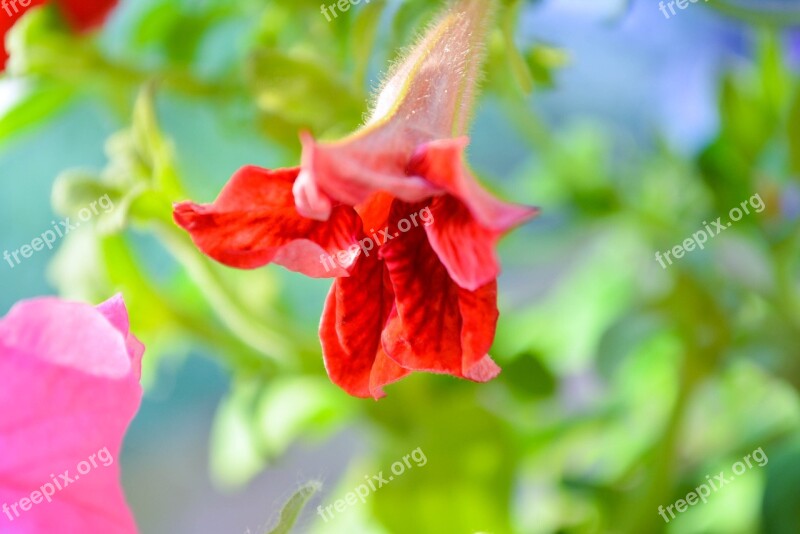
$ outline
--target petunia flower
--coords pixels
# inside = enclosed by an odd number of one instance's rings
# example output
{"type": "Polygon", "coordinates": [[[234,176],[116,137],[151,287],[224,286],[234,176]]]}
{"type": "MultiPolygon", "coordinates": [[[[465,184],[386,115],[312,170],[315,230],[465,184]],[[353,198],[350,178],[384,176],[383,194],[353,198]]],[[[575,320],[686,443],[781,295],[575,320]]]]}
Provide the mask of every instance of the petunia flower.
{"type": "Polygon", "coordinates": [[[480,186],[464,164],[465,134],[480,64],[490,1],[467,0],[454,3],[393,71],[379,93],[366,125],[346,138],[333,142],[316,142],[308,133],[301,134],[303,149],[301,167],[271,171],[250,166],[239,169],[214,202],[203,206],[188,202],[175,205],[174,220],[189,233],[200,250],[225,265],[250,269],[274,262],[312,277],[336,276],[322,313],[320,335],[326,369],[332,381],[354,396],[381,398],[384,386],[416,371],[443,373],[480,382],[492,379],[500,370],[488,355],[498,318],[496,280],[500,270],[495,251],[496,242],[507,231],[536,215],[537,209],[500,202],[480,186]]]}
{"type": "MultiPolygon", "coordinates": [[[[102,24],[110,12],[117,5],[117,0],[54,0],[60,11],[72,29],[77,32],[86,32],[102,24]]],[[[47,0],[0,0],[0,52],[0,71],[4,70],[8,55],[5,46],[5,37],[8,32],[22,15],[32,8],[47,3],[47,0]]]]}
{"type": "Polygon", "coordinates": [[[19,302],[0,322],[0,533],[78,532],[136,533],[137,529],[121,488],[118,457],[124,433],[139,407],[142,391],[139,381],[143,345],[129,332],[128,317],[122,298],[117,296],[96,307],[49,298],[19,302]]]}

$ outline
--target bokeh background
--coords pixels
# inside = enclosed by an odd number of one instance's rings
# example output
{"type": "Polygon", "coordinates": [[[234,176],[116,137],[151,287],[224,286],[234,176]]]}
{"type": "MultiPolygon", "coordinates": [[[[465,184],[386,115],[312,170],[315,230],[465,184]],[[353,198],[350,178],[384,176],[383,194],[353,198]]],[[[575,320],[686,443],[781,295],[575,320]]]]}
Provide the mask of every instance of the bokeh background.
{"type": "Polygon", "coordinates": [[[273,266],[251,272],[233,271],[206,260],[171,222],[172,201],[210,201],[239,165],[288,166],[298,163],[300,129],[331,140],[357,127],[383,71],[443,5],[438,0],[364,2],[328,23],[317,0],[123,0],[97,36],[71,36],[51,8],[33,10],[12,30],[10,70],[0,83],[0,250],[15,250],[106,193],[116,206],[15,268],[0,264],[0,313],[20,299],[49,293],[95,303],[122,291],[128,304],[134,332],[145,342],[145,399],[126,439],[122,464],[126,493],[143,533],[265,532],[291,493],[310,479],[325,484],[303,513],[297,531],[318,533],[800,533],[800,64],[800,5],[794,0],[697,2],[667,19],[655,1],[557,0],[499,2],[468,159],[484,183],[502,197],[541,206],[543,215],[503,240],[499,331],[492,353],[504,370],[494,382],[480,385],[440,376],[415,375],[387,388],[388,397],[377,402],[350,398],[326,379],[315,330],[330,281],[311,280],[273,266]],[[757,193],[766,205],[665,270],[654,258],[757,193]],[[325,523],[316,512],[419,446],[428,460],[325,523]],[[657,513],[760,446],[768,458],[667,524],[657,513]]]}

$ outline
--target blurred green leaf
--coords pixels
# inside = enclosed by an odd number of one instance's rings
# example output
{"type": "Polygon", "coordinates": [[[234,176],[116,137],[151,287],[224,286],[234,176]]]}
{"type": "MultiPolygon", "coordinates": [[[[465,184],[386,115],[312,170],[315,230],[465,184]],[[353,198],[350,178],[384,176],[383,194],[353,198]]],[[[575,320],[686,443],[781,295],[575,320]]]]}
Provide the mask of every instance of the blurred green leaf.
{"type": "Polygon", "coordinates": [[[256,418],[260,440],[266,451],[276,457],[284,453],[295,440],[302,437],[326,437],[353,414],[353,406],[348,399],[343,399],[340,393],[334,389],[326,378],[296,377],[287,377],[282,379],[274,380],[266,386],[256,408],[256,418]],[[287,410],[286,406],[291,406],[292,410],[287,410]]]}
{"type": "Polygon", "coordinates": [[[734,16],[752,24],[771,24],[779,26],[792,26],[800,24],[800,8],[792,1],[734,0],[713,0],[708,5],[729,15],[734,16]]]}
{"type": "Polygon", "coordinates": [[[295,129],[310,128],[316,132],[324,132],[333,129],[341,134],[354,129],[365,106],[364,94],[346,83],[341,76],[331,71],[315,59],[289,56],[276,50],[261,50],[250,57],[247,79],[260,109],[294,125],[295,129]],[[330,98],[318,98],[327,94],[330,98]]]}
{"type": "Polygon", "coordinates": [[[797,484],[800,479],[800,440],[796,437],[769,452],[769,463],[767,467],[767,482],[763,498],[762,514],[761,518],[764,531],[773,534],[793,534],[800,531],[800,495],[797,491],[797,484]]]}
{"type": "MultiPolygon", "coordinates": [[[[473,390],[468,384],[452,383],[452,387],[431,388],[431,377],[416,376],[405,379],[402,386],[393,388],[385,399],[370,408],[374,415],[373,420],[386,430],[385,438],[373,461],[372,473],[382,472],[390,482],[370,495],[368,504],[387,531],[426,534],[485,531],[500,534],[511,532],[509,510],[511,505],[516,454],[511,430],[496,417],[476,403],[473,390]],[[411,467],[398,474],[391,471],[392,465],[409,455],[416,451],[411,467]]],[[[349,488],[359,485],[370,472],[354,470],[349,488]]]]}
{"type": "Polygon", "coordinates": [[[211,433],[210,444],[210,470],[213,480],[223,488],[236,488],[244,484],[264,468],[267,462],[266,457],[262,452],[253,432],[253,411],[261,386],[255,381],[236,383],[227,397],[222,400],[218,407],[211,433]]]}
{"type": "Polygon", "coordinates": [[[188,10],[179,3],[171,2],[163,2],[153,5],[140,21],[133,34],[133,43],[138,46],[149,46],[156,50],[163,52],[170,63],[175,65],[188,64],[194,61],[199,47],[205,35],[215,24],[219,24],[225,17],[232,13],[232,6],[217,5],[205,6],[200,10],[188,10]]]}
{"type": "Polygon", "coordinates": [[[355,16],[351,33],[350,50],[355,65],[354,74],[354,86],[363,87],[367,74],[376,38],[380,28],[380,19],[386,6],[384,1],[378,0],[364,6],[355,16]]]}
{"type": "Polygon", "coordinates": [[[800,175],[800,87],[795,92],[794,96],[792,100],[790,112],[788,118],[786,132],[788,137],[790,162],[790,171],[796,175],[800,175]]]}
{"type": "Polygon", "coordinates": [[[4,143],[15,136],[22,134],[28,129],[36,126],[50,119],[70,103],[74,95],[72,88],[67,85],[57,84],[41,84],[36,86],[15,102],[11,108],[0,117],[0,143],[4,143]]]}
{"type": "Polygon", "coordinates": [[[265,534],[289,534],[295,525],[300,514],[307,503],[322,487],[321,483],[317,481],[310,481],[302,486],[287,502],[281,510],[279,519],[277,525],[272,529],[265,534]]]}
{"type": "Polygon", "coordinates": [[[556,380],[552,373],[541,361],[536,355],[525,354],[504,365],[504,369],[500,376],[500,380],[509,386],[510,390],[525,400],[546,398],[555,393],[557,384],[556,380]]]}
{"type": "Polygon", "coordinates": [[[569,53],[564,49],[545,44],[535,44],[527,49],[524,54],[524,58],[529,68],[535,82],[545,87],[554,87],[554,72],[559,69],[563,68],[569,64],[571,60],[569,53]]]}

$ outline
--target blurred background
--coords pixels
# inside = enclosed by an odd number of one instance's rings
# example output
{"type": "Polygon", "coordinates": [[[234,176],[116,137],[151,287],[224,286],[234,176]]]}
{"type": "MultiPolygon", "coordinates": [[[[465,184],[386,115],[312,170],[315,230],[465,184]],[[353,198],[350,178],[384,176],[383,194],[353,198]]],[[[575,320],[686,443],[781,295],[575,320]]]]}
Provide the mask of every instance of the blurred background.
{"type": "Polygon", "coordinates": [[[655,0],[556,0],[499,2],[471,138],[469,161],[485,185],[506,199],[541,206],[542,215],[501,242],[500,323],[492,354],[504,370],[496,380],[480,385],[441,376],[415,375],[389,387],[382,401],[352,399],[328,381],[315,331],[330,281],[312,280],[274,266],[245,273],[214,264],[199,254],[170,218],[172,201],[209,202],[241,165],[296,166],[301,128],[330,140],[357,128],[383,71],[444,4],[428,0],[363,2],[328,22],[317,0],[122,0],[99,34],[72,36],[51,6],[30,11],[8,37],[13,59],[0,83],[0,249],[13,251],[107,193],[115,205],[17,266],[0,265],[0,313],[18,300],[48,293],[95,303],[122,291],[132,317],[132,329],[147,345],[144,363],[145,400],[126,438],[122,468],[127,497],[143,533],[263,533],[295,490],[310,479],[324,483],[303,513],[297,531],[317,533],[796,533],[800,531],[800,90],[800,5],[794,0],[714,0],[662,11],[655,0]],[[664,269],[654,258],[757,194],[766,206],[664,269]],[[316,513],[418,447],[428,460],[326,521],[316,513]],[[667,523],[658,512],[759,448],[769,457],[667,523]]]}

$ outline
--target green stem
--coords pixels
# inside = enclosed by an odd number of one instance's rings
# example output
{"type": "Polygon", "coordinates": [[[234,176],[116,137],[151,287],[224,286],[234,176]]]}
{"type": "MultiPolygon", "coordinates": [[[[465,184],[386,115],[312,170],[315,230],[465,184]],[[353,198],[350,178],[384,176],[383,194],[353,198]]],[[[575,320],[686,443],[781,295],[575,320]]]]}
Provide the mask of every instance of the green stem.
{"type": "Polygon", "coordinates": [[[215,354],[220,356],[232,368],[254,373],[262,373],[266,371],[265,365],[268,361],[263,358],[259,353],[254,352],[251,347],[243,343],[237,338],[226,331],[215,327],[211,322],[203,318],[187,314],[172,307],[171,312],[183,329],[212,346],[216,348],[215,354]]]}
{"type": "Polygon", "coordinates": [[[505,10],[502,18],[500,22],[500,27],[510,67],[522,90],[525,95],[530,94],[533,90],[534,81],[529,68],[516,45],[514,38],[514,34],[518,18],[519,10],[522,5],[521,0],[514,0],[505,10]]]}
{"type": "Polygon", "coordinates": [[[790,26],[800,24],[800,8],[787,2],[766,1],[752,2],[750,7],[743,2],[733,2],[729,0],[715,0],[708,5],[727,15],[741,19],[754,24],[768,24],[778,26],[790,26]]]}
{"type": "Polygon", "coordinates": [[[228,289],[219,275],[212,268],[208,261],[198,254],[192,243],[175,228],[169,225],[159,224],[156,228],[156,233],[172,254],[187,270],[189,274],[215,310],[221,321],[236,335],[248,345],[283,367],[294,367],[298,350],[285,333],[291,332],[290,326],[274,316],[260,320],[252,317],[250,313],[242,307],[237,297],[228,289]]]}

